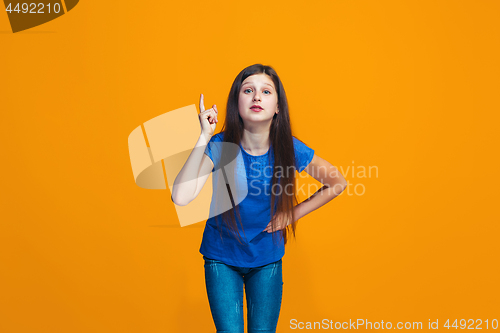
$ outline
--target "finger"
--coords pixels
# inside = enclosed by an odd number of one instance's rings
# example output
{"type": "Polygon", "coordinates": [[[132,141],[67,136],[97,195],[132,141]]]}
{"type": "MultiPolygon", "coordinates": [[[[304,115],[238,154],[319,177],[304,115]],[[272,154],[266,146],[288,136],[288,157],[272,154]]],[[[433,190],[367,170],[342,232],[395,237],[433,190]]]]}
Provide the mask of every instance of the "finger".
{"type": "Polygon", "coordinates": [[[214,125],[217,121],[217,116],[215,111],[212,107],[211,116],[212,123],[214,123],[214,125]]]}
{"type": "Polygon", "coordinates": [[[216,122],[216,114],[214,110],[212,109],[207,110],[209,111],[209,120],[210,124],[215,124],[216,122]]]}
{"type": "Polygon", "coordinates": [[[216,118],[216,114],[214,110],[212,108],[207,110],[206,110],[201,113],[200,113],[203,118],[208,118],[212,119],[212,120],[216,118]]]}
{"type": "Polygon", "coordinates": [[[211,110],[214,112],[211,112],[211,118],[212,122],[211,122],[212,124],[216,122],[216,116],[215,107],[214,109],[215,105],[212,105],[212,106],[211,110]]]}
{"type": "Polygon", "coordinates": [[[208,117],[207,120],[208,121],[210,125],[214,124],[214,119],[212,117],[208,117]]]}
{"type": "Polygon", "coordinates": [[[200,107],[200,113],[205,111],[204,104],[204,97],[202,93],[200,96],[199,109],[200,107]]]}
{"type": "Polygon", "coordinates": [[[212,108],[214,109],[215,113],[215,120],[217,124],[218,121],[218,111],[216,105],[214,104],[212,108]]]}

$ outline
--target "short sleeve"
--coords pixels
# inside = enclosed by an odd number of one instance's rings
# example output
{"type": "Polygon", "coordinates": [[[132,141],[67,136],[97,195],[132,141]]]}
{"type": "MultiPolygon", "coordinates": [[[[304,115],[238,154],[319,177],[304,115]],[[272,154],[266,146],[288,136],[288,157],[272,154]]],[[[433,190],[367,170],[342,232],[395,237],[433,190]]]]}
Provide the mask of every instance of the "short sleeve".
{"type": "Polygon", "coordinates": [[[214,149],[217,149],[217,144],[214,143],[220,142],[224,139],[221,133],[217,134],[212,136],[210,140],[206,146],[205,149],[204,153],[211,159],[214,165],[214,167],[212,171],[216,169],[217,163],[218,158],[214,157],[218,156],[216,152],[214,155],[214,149]]]}
{"type": "Polygon", "coordinates": [[[315,151],[299,140],[294,137],[293,137],[295,156],[295,158],[296,168],[299,173],[303,171],[309,164],[312,161],[315,151]]]}

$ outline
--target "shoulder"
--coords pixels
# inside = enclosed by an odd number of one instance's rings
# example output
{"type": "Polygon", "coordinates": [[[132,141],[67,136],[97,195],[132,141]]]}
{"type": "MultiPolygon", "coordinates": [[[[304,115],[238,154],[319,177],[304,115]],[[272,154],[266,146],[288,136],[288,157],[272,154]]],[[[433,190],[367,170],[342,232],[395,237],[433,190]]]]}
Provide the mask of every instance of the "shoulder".
{"type": "Polygon", "coordinates": [[[294,136],[293,137],[293,142],[294,148],[295,150],[300,152],[305,151],[311,149],[310,147],[309,147],[303,142],[299,139],[294,136]]]}
{"type": "Polygon", "coordinates": [[[300,140],[295,137],[293,137],[294,150],[295,154],[295,161],[297,169],[299,173],[303,171],[312,160],[315,154],[315,151],[300,140]]]}
{"type": "Polygon", "coordinates": [[[221,151],[221,147],[224,137],[224,132],[219,132],[221,133],[214,134],[206,145],[205,149],[205,153],[211,158],[217,157],[218,156],[220,149],[221,151]],[[212,156],[212,154],[213,154],[217,155],[217,156],[212,156]]]}
{"type": "Polygon", "coordinates": [[[211,137],[210,141],[213,142],[222,142],[224,137],[224,132],[220,132],[216,134],[211,137]]]}

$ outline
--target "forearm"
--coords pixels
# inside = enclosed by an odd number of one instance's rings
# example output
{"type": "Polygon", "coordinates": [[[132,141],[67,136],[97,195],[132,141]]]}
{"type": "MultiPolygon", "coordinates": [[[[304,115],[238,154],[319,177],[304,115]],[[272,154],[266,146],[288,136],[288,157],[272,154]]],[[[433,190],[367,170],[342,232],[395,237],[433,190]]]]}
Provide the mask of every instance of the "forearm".
{"type": "Polygon", "coordinates": [[[172,190],[172,199],[176,202],[186,204],[192,200],[197,187],[198,177],[204,151],[205,148],[210,138],[206,138],[204,135],[200,135],[196,144],[174,182],[172,190]]]}
{"type": "Polygon", "coordinates": [[[339,195],[344,191],[345,187],[340,184],[333,186],[325,185],[308,198],[296,206],[294,208],[295,221],[303,217],[313,211],[324,205],[339,195]]]}

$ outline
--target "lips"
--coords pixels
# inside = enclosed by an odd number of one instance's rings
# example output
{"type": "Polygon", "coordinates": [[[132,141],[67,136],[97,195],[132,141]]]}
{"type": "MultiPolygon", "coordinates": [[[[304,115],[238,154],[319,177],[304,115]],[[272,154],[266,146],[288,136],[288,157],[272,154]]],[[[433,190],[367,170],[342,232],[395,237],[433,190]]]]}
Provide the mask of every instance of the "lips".
{"type": "Polygon", "coordinates": [[[258,105],[254,105],[250,108],[254,111],[260,111],[264,109],[258,105]]]}

